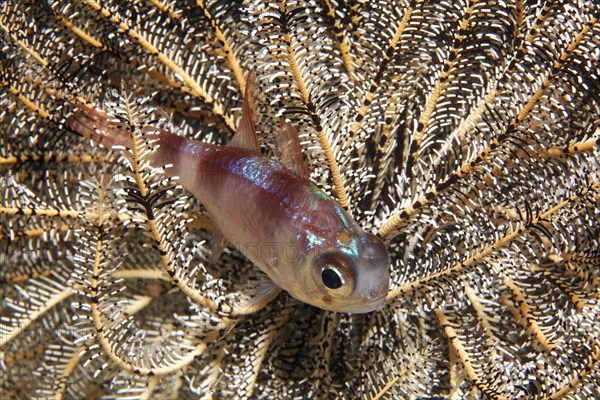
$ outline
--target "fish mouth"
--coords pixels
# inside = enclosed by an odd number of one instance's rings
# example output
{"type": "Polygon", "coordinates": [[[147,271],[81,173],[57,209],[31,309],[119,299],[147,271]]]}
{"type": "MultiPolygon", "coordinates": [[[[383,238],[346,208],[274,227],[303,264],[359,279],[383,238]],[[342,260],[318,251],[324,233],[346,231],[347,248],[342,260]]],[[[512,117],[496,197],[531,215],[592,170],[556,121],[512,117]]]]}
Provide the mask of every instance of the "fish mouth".
{"type": "Polygon", "coordinates": [[[347,313],[368,313],[382,309],[387,303],[386,299],[389,288],[389,284],[387,280],[385,280],[370,290],[367,295],[355,296],[352,301],[337,307],[335,311],[347,313]]]}
{"type": "Polygon", "coordinates": [[[339,306],[329,311],[334,311],[344,313],[367,313],[380,310],[386,305],[386,298],[382,297],[374,300],[362,301],[346,304],[341,307],[339,306]]]}

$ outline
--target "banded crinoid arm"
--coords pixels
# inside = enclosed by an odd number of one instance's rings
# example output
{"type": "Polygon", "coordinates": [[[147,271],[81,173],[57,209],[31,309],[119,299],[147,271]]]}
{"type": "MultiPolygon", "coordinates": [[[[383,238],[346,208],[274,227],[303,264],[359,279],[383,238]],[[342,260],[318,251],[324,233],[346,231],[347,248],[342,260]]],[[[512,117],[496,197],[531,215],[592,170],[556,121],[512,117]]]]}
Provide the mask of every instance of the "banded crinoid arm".
{"type": "MultiPolygon", "coordinates": [[[[398,252],[396,283],[388,297],[392,303],[418,302],[435,315],[448,340],[449,351],[479,389],[490,397],[509,398],[525,396],[557,397],[586,388],[597,372],[599,357],[597,312],[597,272],[593,272],[599,247],[598,236],[598,155],[600,140],[597,100],[599,65],[588,56],[597,50],[597,11],[586,14],[569,6],[543,8],[528,30],[523,30],[515,52],[474,103],[468,114],[449,126],[447,139],[440,135],[444,130],[430,130],[429,151],[418,150],[427,136],[414,140],[408,148],[414,179],[398,179],[399,197],[417,188],[382,224],[380,232],[398,252]],[[535,359],[545,355],[545,364],[514,370],[515,364],[528,354],[535,359]],[[579,24],[565,24],[565,19],[574,15],[582,19],[579,24]],[[508,379],[503,372],[508,369],[516,373],[508,379]],[[583,263],[568,263],[572,256],[583,263]],[[514,350],[515,343],[522,343],[519,351],[514,350]]],[[[437,103],[436,113],[455,119],[454,114],[437,103]]],[[[450,52],[453,64],[460,63],[459,52],[450,52]]],[[[461,40],[469,40],[468,29],[461,40]]]]}

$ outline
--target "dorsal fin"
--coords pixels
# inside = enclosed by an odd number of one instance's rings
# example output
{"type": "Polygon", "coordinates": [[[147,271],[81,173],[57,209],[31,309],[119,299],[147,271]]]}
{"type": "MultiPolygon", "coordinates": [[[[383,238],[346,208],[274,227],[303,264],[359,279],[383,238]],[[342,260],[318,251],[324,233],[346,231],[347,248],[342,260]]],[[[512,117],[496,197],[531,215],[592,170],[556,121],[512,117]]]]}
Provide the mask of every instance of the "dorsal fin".
{"type": "Polygon", "coordinates": [[[260,152],[260,150],[254,122],[255,118],[255,101],[256,93],[255,74],[251,71],[247,77],[241,118],[236,133],[227,145],[228,146],[241,148],[260,152]]]}
{"type": "Polygon", "coordinates": [[[280,153],[280,160],[284,167],[303,179],[308,179],[309,175],[309,171],[307,166],[303,159],[301,146],[297,130],[292,126],[286,123],[282,119],[280,132],[277,139],[277,143],[280,153]]]}

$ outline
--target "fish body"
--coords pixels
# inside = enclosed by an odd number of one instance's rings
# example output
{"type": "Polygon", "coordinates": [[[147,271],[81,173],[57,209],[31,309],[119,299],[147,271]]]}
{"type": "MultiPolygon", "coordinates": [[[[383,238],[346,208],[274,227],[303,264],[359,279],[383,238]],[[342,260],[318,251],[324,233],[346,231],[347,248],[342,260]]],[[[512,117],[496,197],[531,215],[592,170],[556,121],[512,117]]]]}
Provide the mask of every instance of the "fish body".
{"type": "MultiPolygon", "coordinates": [[[[156,166],[172,165],[164,171],[167,175],[180,177],[181,184],[203,204],[214,224],[215,236],[224,237],[271,278],[274,283],[301,301],[327,310],[356,313],[373,311],[384,306],[389,284],[389,255],[382,241],[374,235],[364,231],[350,215],[334,200],[309,180],[296,131],[285,123],[280,133],[283,165],[261,155],[253,121],[252,108],[247,89],[240,126],[228,146],[220,146],[184,138],[158,129],[157,147],[151,157],[152,164],[156,166]]],[[[76,105],[82,112],[70,119],[69,124],[76,131],[108,146],[132,147],[130,132],[122,129],[122,124],[93,109],[80,105],[76,105]]],[[[253,84],[250,79],[247,87],[253,84]]]]}
{"type": "Polygon", "coordinates": [[[180,176],[180,182],[203,204],[214,224],[229,241],[278,285],[300,300],[324,309],[348,312],[365,312],[382,307],[388,288],[388,269],[389,259],[385,247],[377,237],[364,231],[340,205],[307,179],[300,177],[273,160],[266,158],[256,151],[227,146],[221,147],[162,133],[159,139],[159,146],[154,157],[157,164],[171,163],[174,167],[167,169],[168,175],[180,176]],[[329,262],[342,274],[346,284],[352,286],[351,294],[343,296],[323,283],[322,269],[329,262]]]}

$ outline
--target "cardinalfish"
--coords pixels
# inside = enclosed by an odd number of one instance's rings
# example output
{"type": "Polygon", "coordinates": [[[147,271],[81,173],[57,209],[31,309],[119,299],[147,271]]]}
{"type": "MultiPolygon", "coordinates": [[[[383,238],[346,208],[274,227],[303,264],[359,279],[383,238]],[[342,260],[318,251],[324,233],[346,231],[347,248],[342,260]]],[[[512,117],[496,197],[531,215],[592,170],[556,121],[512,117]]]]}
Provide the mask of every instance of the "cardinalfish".
{"type": "MultiPolygon", "coordinates": [[[[271,278],[275,284],[302,302],[327,310],[350,313],[363,313],[379,309],[384,305],[389,285],[389,257],[386,247],[378,237],[363,230],[347,211],[308,179],[308,168],[304,162],[297,132],[292,126],[282,123],[278,144],[281,155],[281,163],[261,155],[254,122],[254,99],[256,88],[253,75],[250,75],[245,90],[241,122],[231,141],[225,147],[188,139],[155,128],[158,146],[151,155],[152,166],[173,165],[164,172],[170,176],[178,176],[182,185],[202,203],[213,223],[213,256],[220,253],[228,241],[271,278]]],[[[75,104],[80,111],[69,120],[69,125],[82,135],[108,147],[119,146],[132,149],[133,143],[130,132],[123,128],[121,123],[92,108],[75,104]]]]}

